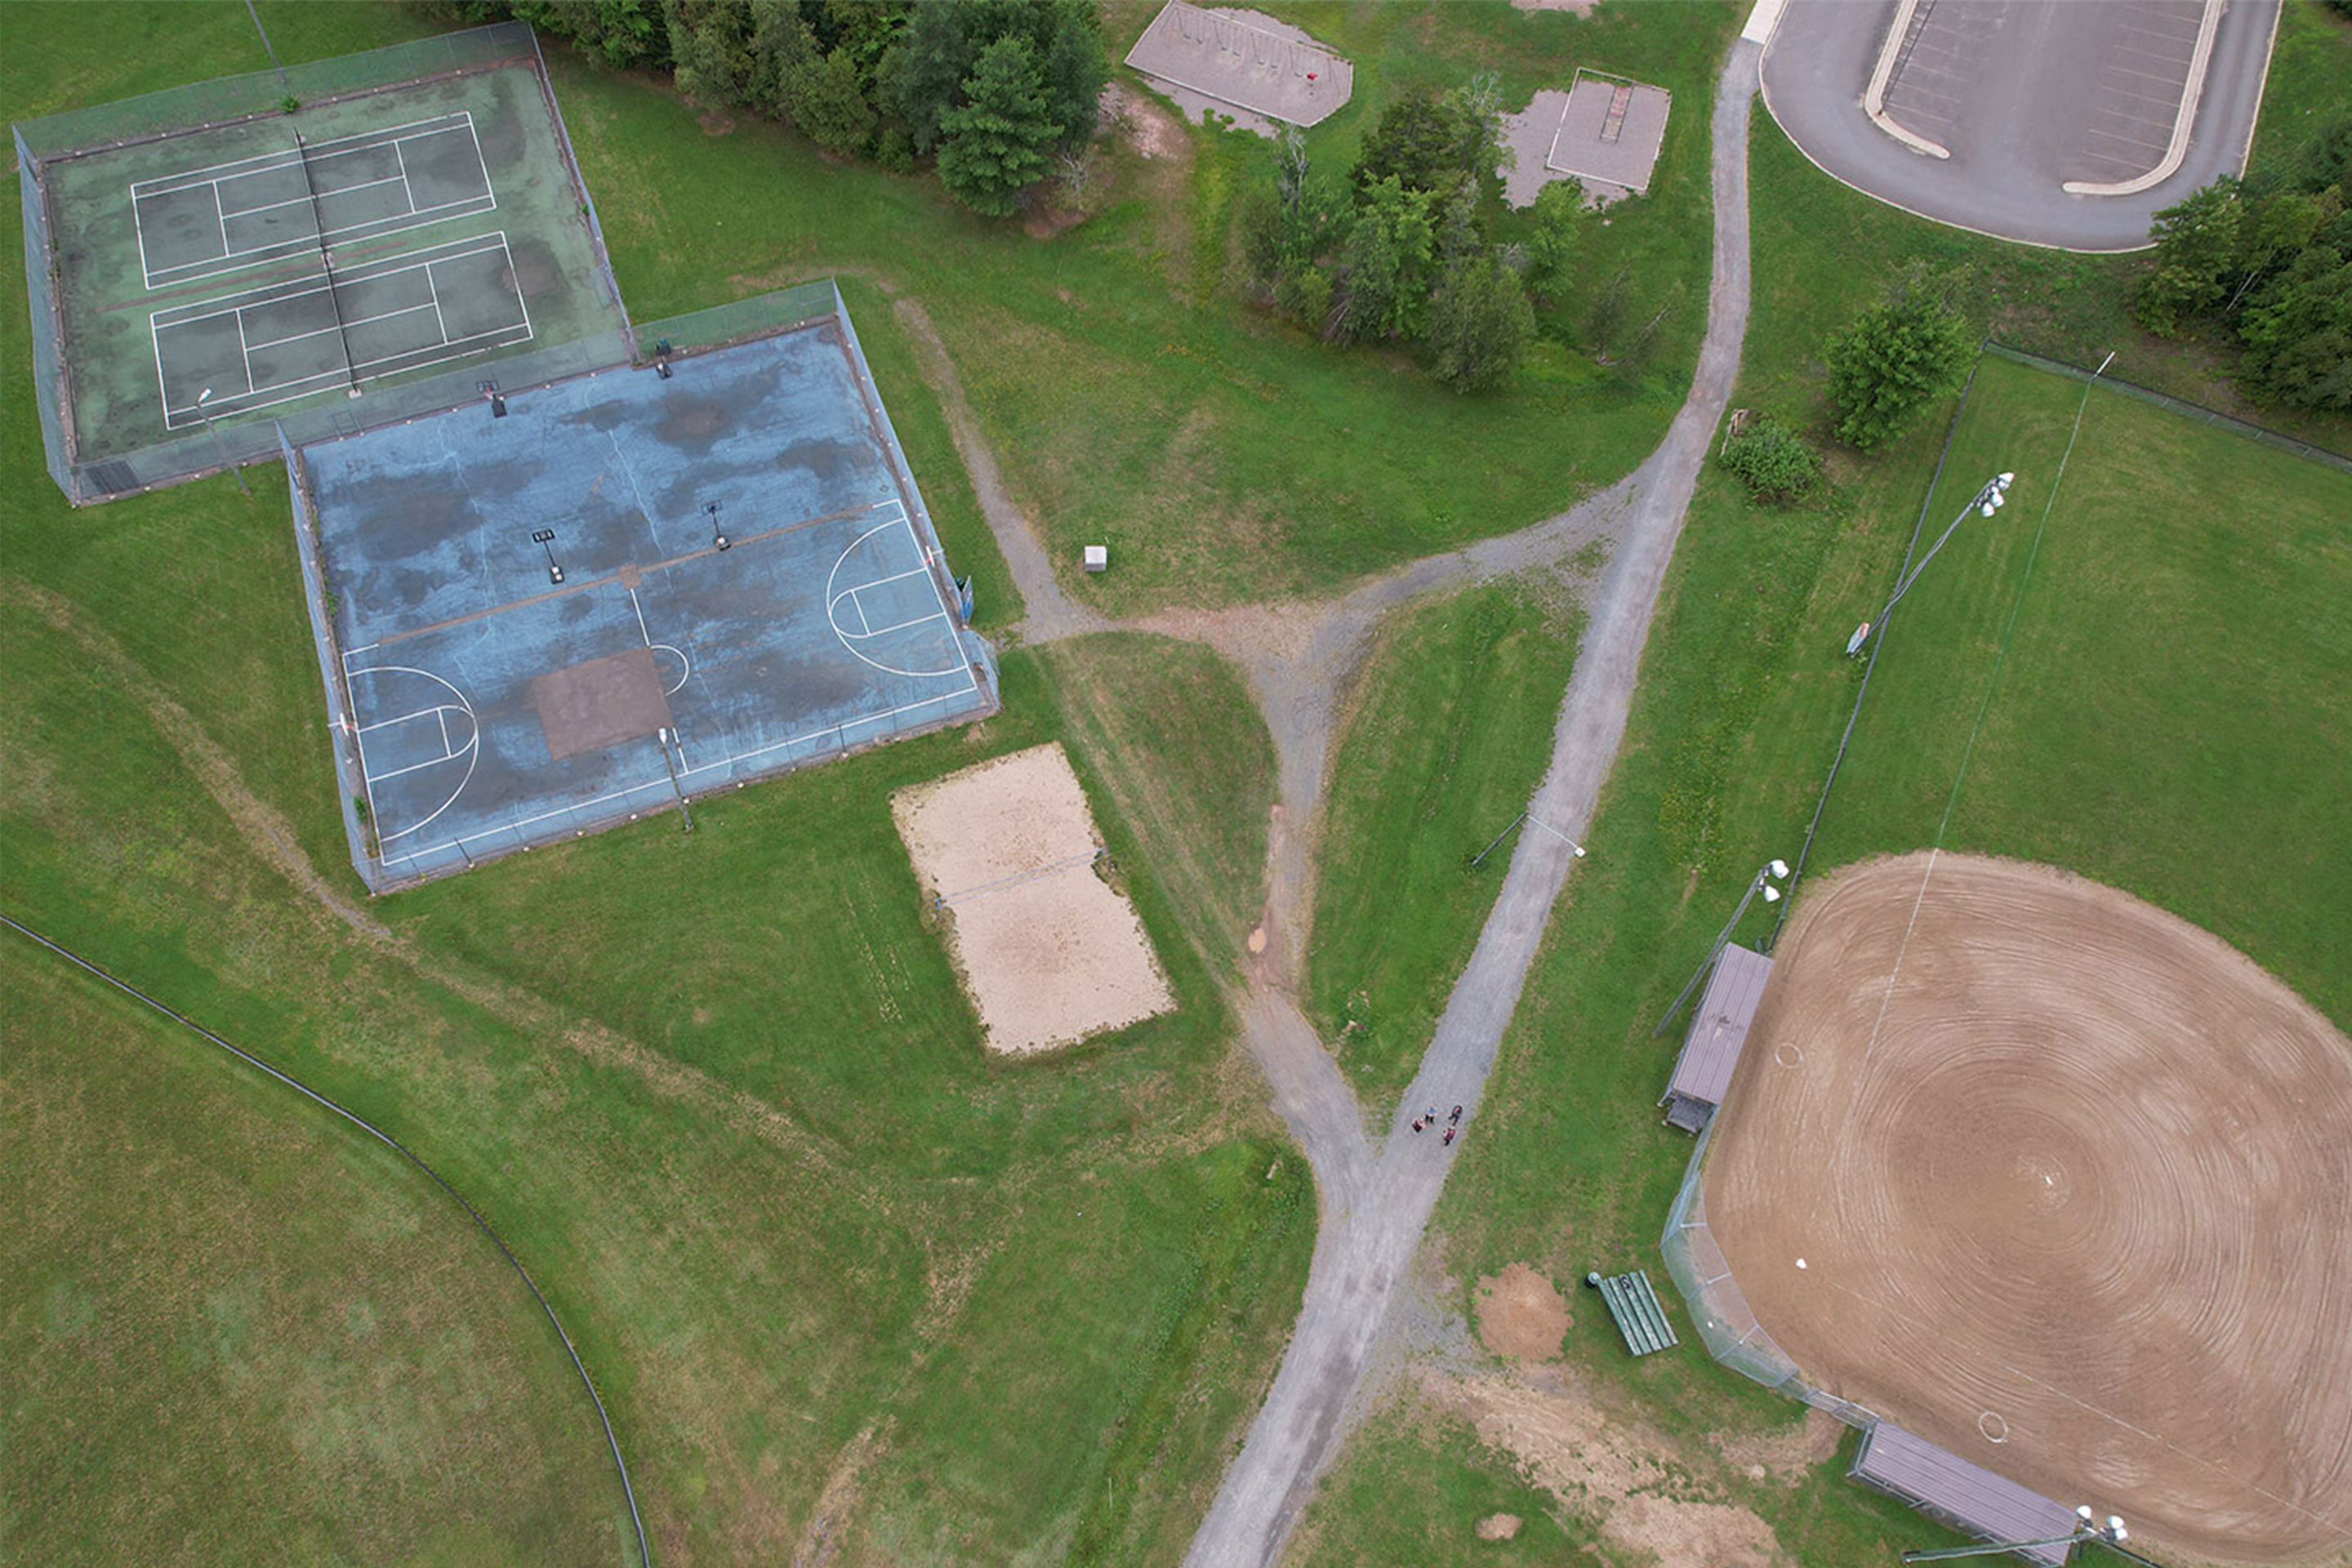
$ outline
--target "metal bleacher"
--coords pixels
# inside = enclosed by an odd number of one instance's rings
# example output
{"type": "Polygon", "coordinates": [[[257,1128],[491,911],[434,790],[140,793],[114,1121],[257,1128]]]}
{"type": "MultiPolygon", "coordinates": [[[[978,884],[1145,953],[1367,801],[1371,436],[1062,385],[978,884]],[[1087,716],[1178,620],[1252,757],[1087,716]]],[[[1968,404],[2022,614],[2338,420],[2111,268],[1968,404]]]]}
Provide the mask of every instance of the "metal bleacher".
{"type": "Polygon", "coordinates": [[[1588,1273],[1587,1284],[1598,1289],[1631,1353],[1638,1357],[1675,1346],[1679,1342],[1644,1271],[1637,1269],[1619,1276],[1606,1278],[1596,1271],[1588,1273]]]}

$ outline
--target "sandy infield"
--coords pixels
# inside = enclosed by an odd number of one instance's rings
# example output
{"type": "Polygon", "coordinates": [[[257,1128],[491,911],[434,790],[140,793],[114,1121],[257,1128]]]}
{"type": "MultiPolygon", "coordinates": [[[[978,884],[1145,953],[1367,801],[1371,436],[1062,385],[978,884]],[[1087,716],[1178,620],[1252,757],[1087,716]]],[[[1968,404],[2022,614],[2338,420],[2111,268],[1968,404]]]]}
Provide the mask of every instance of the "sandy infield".
{"type": "Polygon", "coordinates": [[[2153,1545],[2230,1562],[2330,1557],[2352,1540],[2352,1040],[2215,936],[2125,894],[2047,868],[1921,853],[1853,868],[1811,889],[1792,921],[1725,1107],[1704,1182],[1710,1224],[1756,1316],[1811,1380],[2064,1503],[2119,1513],[2153,1545]]]}
{"type": "Polygon", "coordinates": [[[1100,844],[1080,785],[1059,744],[1047,744],[1007,755],[893,795],[893,814],[927,898],[948,897],[944,915],[957,967],[980,1012],[987,1047],[1005,1054],[1043,1050],[1171,1010],[1175,1003],[1130,901],[1102,880],[1087,860],[1100,844]]]}

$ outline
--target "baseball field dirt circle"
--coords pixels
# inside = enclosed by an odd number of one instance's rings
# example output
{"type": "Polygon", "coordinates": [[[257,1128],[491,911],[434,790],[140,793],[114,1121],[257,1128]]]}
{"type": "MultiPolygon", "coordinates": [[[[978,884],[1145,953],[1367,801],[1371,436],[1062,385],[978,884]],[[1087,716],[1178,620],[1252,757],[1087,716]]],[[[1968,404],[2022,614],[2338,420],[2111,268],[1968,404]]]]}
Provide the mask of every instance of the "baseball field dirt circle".
{"type": "Polygon", "coordinates": [[[1757,1318],[1810,1380],[2060,1501],[2121,1514],[2153,1547],[2228,1562],[2334,1561],[2352,1544],[2352,1041],[2252,962],[2208,932],[2121,892],[2047,868],[1926,852],[1853,868],[1810,888],[1789,927],[1717,1127],[1704,1181],[1708,1223],[1757,1318]]]}

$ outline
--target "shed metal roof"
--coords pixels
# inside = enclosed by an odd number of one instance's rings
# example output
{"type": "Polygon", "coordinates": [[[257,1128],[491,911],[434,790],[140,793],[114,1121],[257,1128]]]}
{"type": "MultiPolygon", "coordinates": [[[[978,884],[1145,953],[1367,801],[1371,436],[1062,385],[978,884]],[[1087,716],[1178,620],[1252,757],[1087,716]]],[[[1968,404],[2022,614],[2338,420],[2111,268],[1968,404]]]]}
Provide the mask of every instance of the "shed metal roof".
{"type": "Polygon", "coordinates": [[[1668,1095],[1720,1106],[1773,965],[1770,958],[1734,943],[1725,945],[1696,1012],[1669,1085],[1668,1095]]]}
{"type": "MultiPolygon", "coordinates": [[[[1945,1449],[1900,1426],[1881,1420],[1872,1427],[1863,1442],[1851,1473],[1853,1477],[1933,1511],[1990,1542],[2049,1540],[2070,1535],[2077,1525],[2076,1514],[2063,1506],[1945,1449]]],[[[2032,1561],[2053,1565],[2067,1563],[2071,1546],[2043,1546],[2020,1553],[2032,1561]]]]}

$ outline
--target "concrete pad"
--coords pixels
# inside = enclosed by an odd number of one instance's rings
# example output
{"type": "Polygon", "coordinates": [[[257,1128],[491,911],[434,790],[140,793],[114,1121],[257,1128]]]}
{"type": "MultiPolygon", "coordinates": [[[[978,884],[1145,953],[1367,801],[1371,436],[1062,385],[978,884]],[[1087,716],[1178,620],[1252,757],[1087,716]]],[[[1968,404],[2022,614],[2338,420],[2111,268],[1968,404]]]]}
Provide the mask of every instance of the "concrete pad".
{"type": "Polygon", "coordinates": [[[688,797],[995,710],[992,655],[959,623],[946,562],[842,319],[828,316],[801,330],[679,360],[668,381],[646,369],[609,372],[509,394],[504,419],[479,405],[304,449],[299,458],[318,514],[322,577],[310,584],[334,635],[322,657],[350,730],[339,742],[369,829],[354,862],[379,890],[677,805],[688,797]]]}
{"type": "Polygon", "coordinates": [[[1273,122],[1307,126],[1318,123],[1345,105],[1352,96],[1353,65],[1297,28],[1255,11],[1202,7],[1171,0],[1128,53],[1125,62],[1197,120],[1206,109],[1234,115],[1252,128],[1270,135],[1273,122]]]}

